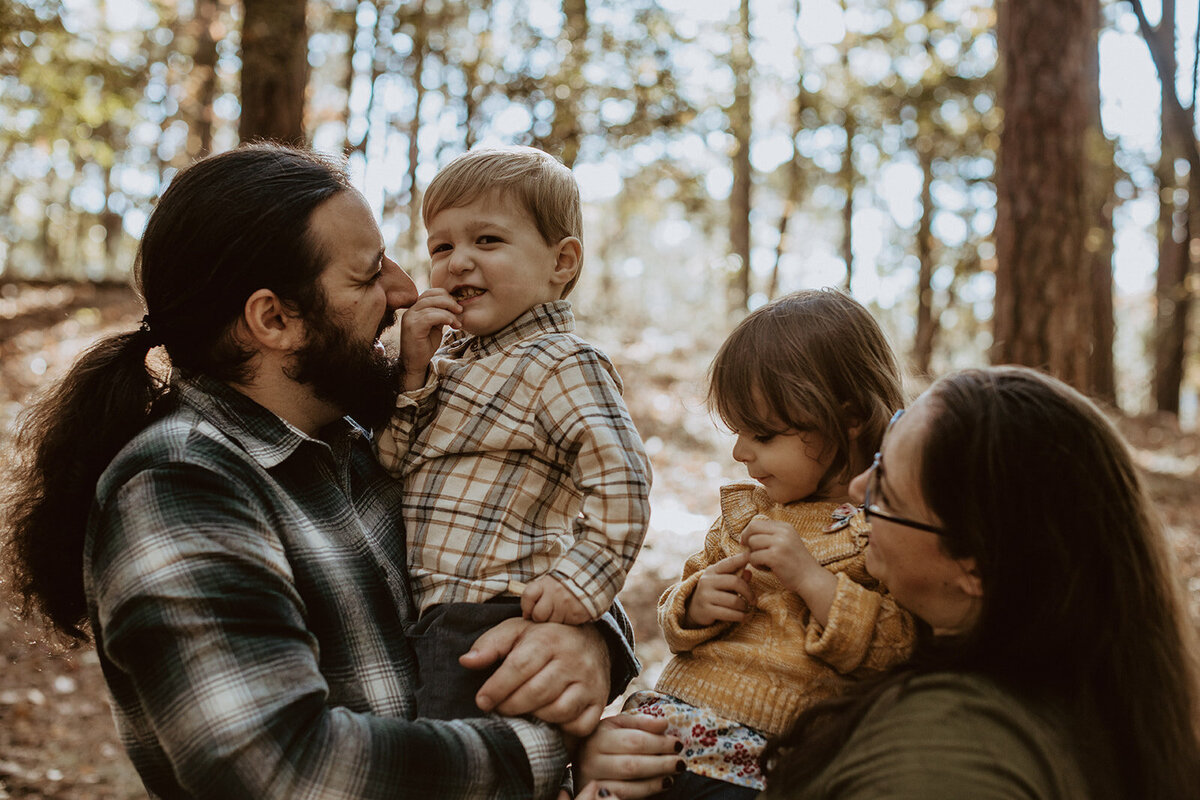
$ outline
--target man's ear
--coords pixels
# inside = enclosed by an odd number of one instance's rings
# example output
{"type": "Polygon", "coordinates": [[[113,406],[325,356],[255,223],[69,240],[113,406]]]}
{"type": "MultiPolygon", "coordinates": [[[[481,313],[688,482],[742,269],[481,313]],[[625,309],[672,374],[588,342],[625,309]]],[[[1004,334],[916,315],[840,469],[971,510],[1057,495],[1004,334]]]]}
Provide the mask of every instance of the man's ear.
{"type": "Polygon", "coordinates": [[[983,597],[983,588],[981,576],[975,559],[970,557],[957,560],[962,572],[957,581],[959,589],[969,597],[977,599],[983,597]]]}
{"type": "Polygon", "coordinates": [[[583,254],[581,241],[576,237],[571,236],[561,239],[556,248],[554,269],[551,278],[552,285],[564,286],[577,276],[581,267],[583,254]]]}
{"type": "Polygon", "coordinates": [[[247,298],[239,327],[250,342],[262,349],[292,352],[303,344],[305,335],[303,320],[293,309],[272,291],[266,288],[257,290],[247,298]]]}

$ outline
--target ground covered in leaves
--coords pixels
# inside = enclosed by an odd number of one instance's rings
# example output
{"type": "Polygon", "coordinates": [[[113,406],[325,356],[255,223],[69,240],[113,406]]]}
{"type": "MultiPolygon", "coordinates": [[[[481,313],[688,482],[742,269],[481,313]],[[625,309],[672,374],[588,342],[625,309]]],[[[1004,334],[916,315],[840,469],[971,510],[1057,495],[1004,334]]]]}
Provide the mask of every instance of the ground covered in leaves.
{"type": "MultiPolygon", "coordinates": [[[[668,654],[655,625],[655,602],[660,592],[678,573],[686,556],[699,548],[705,530],[717,510],[717,489],[723,481],[743,477],[728,455],[729,439],[714,428],[703,408],[703,376],[709,358],[719,343],[719,333],[667,332],[647,327],[635,330],[603,325],[582,319],[581,332],[611,353],[625,379],[627,400],[651,454],[655,471],[650,534],[621,597],[636,626],[644,672],[632,689],[652,686],[668,654]]],[[[0,584],[0,798],[45,798],[113,800],[146,796],[117,742],[95,653],[88,645],[71,647],[47,637],[36,622],[20,620],[13,614],[6,584],[0,584]]],[[[0,285],[0,467],[8,467],[14,422],[29,395],[62,371],[99,333],[135,327],[142,311],[123,287],[18,286],[0,285]]],[[[1194,620],[1200,628],[1200,435],[1180,432],[1171,419],[1115,417],[1130,441],[1163,517],[1194,620]]]]}

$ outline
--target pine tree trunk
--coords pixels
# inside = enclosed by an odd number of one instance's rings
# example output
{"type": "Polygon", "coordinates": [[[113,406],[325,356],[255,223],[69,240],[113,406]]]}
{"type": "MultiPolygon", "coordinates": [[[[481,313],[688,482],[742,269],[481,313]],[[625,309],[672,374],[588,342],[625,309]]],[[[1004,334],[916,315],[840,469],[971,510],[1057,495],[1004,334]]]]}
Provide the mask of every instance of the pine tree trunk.
{"type": "Polygon", "coordinates": [[[1116,202],[1114,187],[1116,176],[1113,144],[1103,132],[1100,110],[1098,37],[1101,22],[1099,3],[1087,3],[1086,11],[1093,15],[1089,22],[1091,41],[1087,50],[1089,79],[1086,85],[1086,101],[1090,120],[1085,141],[1087,205],[1092,220],[1085,239],[1085,249],[1091,265],[1092,283],[1094,343],[1091,353],[1088,382],[1085,388],[1090,395],[1116,406],[1116,387],[1114,357],[1115,325],[1113,303],[1113,271],[1114,235],[1112,215],[1116,202]]]}
{"type": "Polygon", "coordinates": [[[750,143],[752,130],[751,109],[750,15],[749,0],[741,0],[739,7],[739,19],[731,55],[735,81],[735,96],[730,112],[730,126],[734,141],[734,150],[732,158],[733,178],[730,200],[730,237],[732,254],[740,261],[733,277],[731,305],[735,311],[744,312],[748,307],[750,292],[750,261],[751,239],[750,231],[751,183],[750,143]]]}
{"type": "Polygon", "coordinates": [[[935,210],[932,197],[933,167],[932,145],[917,138],[916,147],[923,178],[920,196],[920,216],[916,238],[916,246],[918,263],[917,302],[917,320],[912,355],[913,368],[919,376],[930,375],[933,345],[936,327],[936,319],[932,311],[933,299],[932,281],[933,267],[933,247],[932,218],[935,210]]]}
{"type": "Polygon", "coordinates": [[[1159,218],[1157,228],[1159,251],[1155,298],[1153,398],[1156,410],[1178,414],[1186,328],[1186,296],[1183,289],[1188,271],[1190,230],[1188,210],[1192,202],[1190,195],[1187,206],[1177,213],[1175,198],[1176,189],[1180,188],[1175,169],[1175,159],[1181,155],[1181,147],[1168,116],[1171,103],[1168,80],[1173,80],[1177,70],[1175,23],[1176,0],[1163,0],[1161,20],[1155,31],[1161,49],[1160,80],[1161,113],[1160,128],[1160,160],[1155,172],[1159,190],[1159,218]]]}
{"type": "Polygon", "coordinates": [[[191,90],[187,99],[190,132],[188,146],[189,152],[201,159],[212,151],[214,119],[213,104],[216,94],[216,67],[218,56],[217,45],[214,30],[219,20],[220,8],[218,0],[195,0],[193,18],[191,28],[195,43],[192,74],[188,78],[191,90]]]}
{"type": "Polygon", "coordinates": [[[1005,113],[997,173],[997,218],[995,229],[997,260],[992,362],[1024,364],[1046,370],[1084,391],[1089,383],[1090,352],[1095,344],[1091,264],[1083,246],[1090,221],[1085,182],[1085,138],[1089,121],[1085,86],[1097,76],[1088,74],[1088,48],[1094,46],[1088,6],[1099,0],[1060,0],[1051,4],[1034,0],[1008,0],[999,5],[998,40],[1003,71],[1002,107],[1005,113]]]}
{"type": "Polygon", "coordinates": [[[241,117],[239,124],[240,140],[268,139],[295,144],[304,144],[303,111],[308,72],[305,0],[244,0],[244,15],[241,45],[242,57],[241,117]]]}

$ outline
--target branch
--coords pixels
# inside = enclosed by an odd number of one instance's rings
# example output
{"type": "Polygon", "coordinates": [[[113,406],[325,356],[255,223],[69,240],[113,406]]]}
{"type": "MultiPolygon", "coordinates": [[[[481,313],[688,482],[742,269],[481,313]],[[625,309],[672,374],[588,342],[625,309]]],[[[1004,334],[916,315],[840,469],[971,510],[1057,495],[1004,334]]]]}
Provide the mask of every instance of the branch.
{"type": "MultiPolygon", "coordinates": [[[[1200,176],[1200,152],[1194,132],[1194,97],[1193,106],[1183,107],[1177,95],[1174,70],[1171,66],[1173,53],[1167,52],[1159,33],[1168,22],[1164,17],[1157,29],[1149,24],[1140,0],[1128,0],[1139,22],[1139,28],[1148,47],[1162,86],[1163,112],[1164,121],[1170,124],[1172,133],[1182,148],[1192,176],[1200,176]]],[[[1175,25],[1172,18],[1168,24],[1175,25]]]]}
{"type": "Polygon", "coordinates": [[[1197,101],[1197,95],[1198,81],[1200,81],[1200,22],[1195,30],[1193,53],[1192,92],[1191,91],[1192,107],[1194,111],[1197,101]]]}

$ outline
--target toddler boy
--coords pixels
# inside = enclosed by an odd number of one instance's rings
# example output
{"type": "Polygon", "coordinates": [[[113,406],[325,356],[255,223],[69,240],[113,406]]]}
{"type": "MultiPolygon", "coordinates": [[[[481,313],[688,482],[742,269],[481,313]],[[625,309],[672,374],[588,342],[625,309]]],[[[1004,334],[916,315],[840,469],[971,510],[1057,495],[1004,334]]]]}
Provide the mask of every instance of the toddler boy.
{"type": "Polygon", "coordinates": [[[531,147],[478,149],[453,160],[429,185],[422,207],[432,265],[431,286],[402,317],[403,389],[390,422],[377,441],[380,463],[406,484],[404,515],[412,584],[421,616],[411,632],[421,674],[418,715],[439,718],[478,716],[473,697],[486,676],[459,667],[458,658],[481,632],[509,615],[578,625],[598,618],[610,608],[641,546],[647,524],[650,470],[641,440],[621,398],[621,381],[608,357],[573,334],[574,320],[567,296],[576,282],[582,262],[582,217],[578,187],[570,171],[554,158],[531,147]]]}

